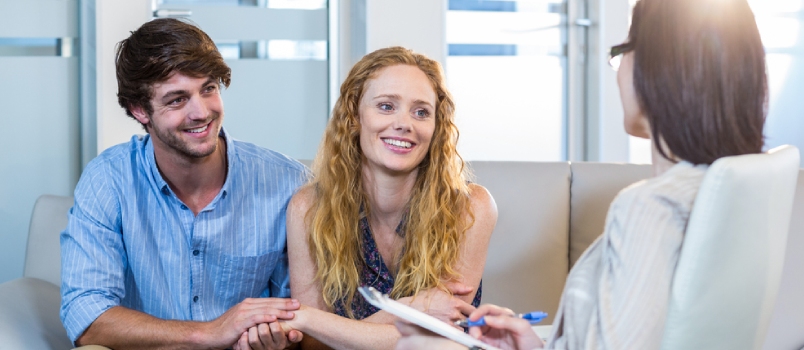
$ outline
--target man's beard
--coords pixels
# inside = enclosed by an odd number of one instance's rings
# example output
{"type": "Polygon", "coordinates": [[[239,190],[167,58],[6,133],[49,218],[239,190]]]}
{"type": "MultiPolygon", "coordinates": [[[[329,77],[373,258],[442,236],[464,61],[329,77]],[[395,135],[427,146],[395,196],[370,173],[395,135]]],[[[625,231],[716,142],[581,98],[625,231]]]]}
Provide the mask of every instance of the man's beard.
{"type": "MultiPolygon", "coordinates": [[[[176,131],[170,132],[156,128],[152,125],[151,132],[152,136],[156,137],[170,149],[184,156],[197,159],[206,157],[212,154],[217,148],[218,135],[220,131],[220,124],[217,124],[217,130],[209,130],[210,133],[214,133],[215,137],[215,141],[211,147],[194,149],[178,135],[182,131],[176,131]]],[[[212,128],[214,126],[210,123],[221,118],[219,113],[211,113],[208,121],[204,125],[209,125],[208,128],[212,128]]]]}

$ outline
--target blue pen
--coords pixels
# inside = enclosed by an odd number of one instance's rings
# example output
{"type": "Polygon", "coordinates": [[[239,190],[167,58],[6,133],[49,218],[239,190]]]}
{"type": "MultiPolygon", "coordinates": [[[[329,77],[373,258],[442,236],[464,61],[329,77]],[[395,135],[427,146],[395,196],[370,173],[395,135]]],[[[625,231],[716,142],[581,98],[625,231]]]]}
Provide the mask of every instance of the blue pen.
{"type": "MultiPolygon", "coordinates": [[[[535,324],[539,322],[548,316],[548,314],[544,312],[538,311],[528,313],[515,315],[518,317],[523,319],[528,320],[531,325],[535,324]]],[[[468,319],[457,321],[456,320],[455,325],[466,328],[470,327],[481,326],[486,326],[485,320],[482,316],[478,321],[469,321],[468,319]]]]}

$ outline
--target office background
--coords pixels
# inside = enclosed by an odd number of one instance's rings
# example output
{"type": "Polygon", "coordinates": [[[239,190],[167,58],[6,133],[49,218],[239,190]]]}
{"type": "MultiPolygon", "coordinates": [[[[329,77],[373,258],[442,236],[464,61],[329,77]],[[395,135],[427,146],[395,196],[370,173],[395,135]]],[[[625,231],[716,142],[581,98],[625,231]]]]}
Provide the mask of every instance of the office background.
{"type": "MultiPolygon", "coordinates": [[[[21,277],[30,215],[35,199],[42,194],[71,195],[84,165],[101,151],[144,131],[117,106],[114,70],[114,45],[152,16],[188,16],[215,40],[233,70],[233,86],[224,92],[227,128],[234,137],[277,150],[300,159],[312,159],[339,86],[352,64],[366,53],[385,46],[402,44],[442,62],[458,107],[458,122],[461,132],[460,150],[466,160],[649,162],[649,144],[624,134],[615,74],[606,63],[607,48],[626,38],[631,0],[405,0],[30,0],[22,1],[0,0],[0,103],[5,131],[0,141],[0,283],[21,277]]],[[[803,99],[798,96],[804,88],[804,30],[801,26],[804,0],[750,0],[766,49],[771,97],[766,132],[768,148],[787,143],[804,149],[803,99]]]]}

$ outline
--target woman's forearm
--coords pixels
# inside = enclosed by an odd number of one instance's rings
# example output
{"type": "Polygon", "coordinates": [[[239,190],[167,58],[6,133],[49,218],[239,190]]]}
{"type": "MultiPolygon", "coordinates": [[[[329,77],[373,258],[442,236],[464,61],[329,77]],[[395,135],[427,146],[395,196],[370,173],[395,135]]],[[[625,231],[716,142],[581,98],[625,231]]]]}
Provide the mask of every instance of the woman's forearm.
{"type": "MultiPolygon", "coordinates": [[[[383,324],[349,319],[321,310],[309,307],[303,307],[295,313],[295,318],[286,323],[291,327],[300,331],[307,337],[312,337],[316,340],[334,349],[364,349],[368,350],[375,349],[393,349],[399,338],[399,334],[394,324],[383,324]]],[[[312,341],[304,341],[301,346],[305,349],[311,349],[322,348],[312,341]]]]}

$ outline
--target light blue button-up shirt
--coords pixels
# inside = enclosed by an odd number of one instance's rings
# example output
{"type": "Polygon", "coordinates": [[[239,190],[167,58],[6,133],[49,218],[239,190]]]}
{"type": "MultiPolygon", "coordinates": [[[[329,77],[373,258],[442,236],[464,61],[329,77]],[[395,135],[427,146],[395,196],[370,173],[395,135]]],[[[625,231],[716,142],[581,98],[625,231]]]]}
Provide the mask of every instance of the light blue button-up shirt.
{"type": "Polygon", "coordinates": [[[147,135],[133,137],[130,142],[115,146],[105,151],[87,165],[75,190],[75,203],[70,212],[68,227],[61,235],[62,271],[62,302],[60,316],[70,338],[75,341],[98,316],[110,308],[119,305],[164,319],[206,321],[214,319],[247,297],[290,297],[286,242],[286,211],[289,200],[295,191],[306,179],[308,172],[303,165],[281,154],[227,137],[228,174],[220,193],[196,216],[177,197],[162,177],[155,163],[153,144],[147,135]]]}

